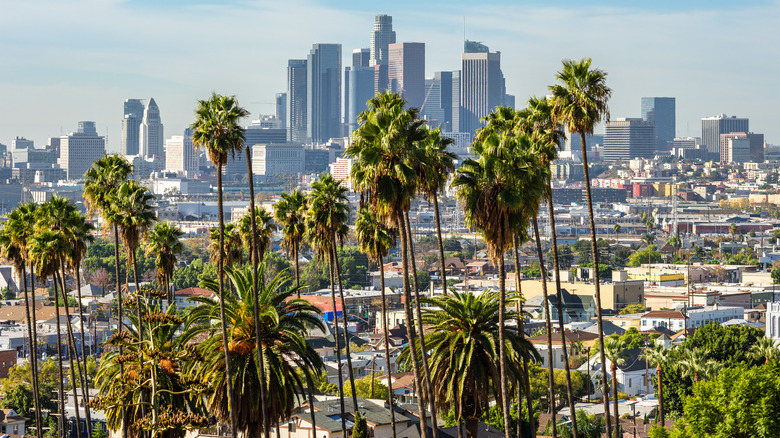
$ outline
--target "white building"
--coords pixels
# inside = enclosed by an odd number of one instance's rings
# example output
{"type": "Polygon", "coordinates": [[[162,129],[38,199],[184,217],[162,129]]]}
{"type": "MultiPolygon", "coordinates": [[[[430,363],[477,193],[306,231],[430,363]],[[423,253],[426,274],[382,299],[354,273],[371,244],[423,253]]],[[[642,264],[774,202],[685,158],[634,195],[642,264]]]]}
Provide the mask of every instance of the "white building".
{"type": "Polygon", "coordinates": [[[151,98],[143,113],[143,118],[140,127],[140,155],[144,157],[160,157],[164,158],[164,151],[163,147],[164,141],[164,131],[160,116],[160,112],[155,100],[151,98]]]}
{"type": "Polygon", "coordinates": [[[780,302],[767,302],[766,323],[766,333],[767,337],[778,340],[780,340],[780,302]]]}
{"type": "Polygon", "coordinates": [[[304,173],[305,153],[303,146],[298,144],[256,144],[252,146],[252,173],[261,177],[288,175],[297,175],[304,173]]]}
{"type": "Polygon", "coordinates": [[[199,172],[199,156],[194,152],[190,128],[184,130],[184,135],[178,136],[174,136],[166,140],[165,147],[165,165],[166,171],[175,172],[184,176],[189,177],[196,176],[199,172]]]}
{"type": "Polygon", "coordinates": [[[341,185],[351,190],[352,188],[352,184],[350,180],[350,176],[351,170],[355,162],[354,159],[341,158],[337,158],[335,162],[330,164],[330,172],[336,181],[341,181],[341,185]]]}
{"type": "Polygon", "coordinates": [[[687,315],[687,328],[697,328],[712,322],[722,323],[732,319],[740,318],[744,317],[744,307],[720,306],[716,304],[712,306],[693,307],[688,308],[685,315],[679,310],[656,310],[645,313],[641,318],[640,331],[651,330],[655,328],[666,328],[673,331],[678,331],[686,328],[686,324],[685,320],[687,315]]]}
{"type": "Polygon", "coordinates": [[[92,165],[97,160],[101,158],[105,153],[105,138],[98,135],[93,121],[80,121],[78,124],[78,130],[60,138],[60,157],[59,161],[60,167],[66,171],[66,178],[70,180],[83,179],[85,173],[92,165]]]}

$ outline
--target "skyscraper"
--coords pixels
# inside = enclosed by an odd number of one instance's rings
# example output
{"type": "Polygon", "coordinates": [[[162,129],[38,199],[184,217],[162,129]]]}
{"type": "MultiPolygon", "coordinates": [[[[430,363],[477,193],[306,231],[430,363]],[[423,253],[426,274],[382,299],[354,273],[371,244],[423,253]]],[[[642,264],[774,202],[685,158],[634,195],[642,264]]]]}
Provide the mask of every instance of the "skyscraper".
{"type": "Polygon", "coordinates": [[[280,120],[282,129],[286,129],[286,123],[287,117],[286,113],[287,99],[287,93],[277,93],[275,97],[276,114],[275,115],[278,120],[280,120]]]}
{"type": "MultiPolygon", "coordinates": [[[[435,72],[433,78],[426,79],[424,106],[421,110],[421,115],[425,117],[428,121],[429,126],[433,128],[441,126],[443,131],[452,132],[453,128],[453,72],[449,71],[435,72]]],[[[460,105],[456,100],[455,105],[460,105]]]]}
{"type": "Polygon", "coordinates": [[[729,117],[723,114],[712,117],[702,118],[702,144],[707,146],[708,152],[714,156],[720,157],[720,135],[735,132],[749,132],[749,120],[746,118],[738,118],[734,116],[729,117]]]}
{"type": "Polygon", "coordinates": [[[140,155],[144,157],[164,157],[164,135],[163,124],[161,123],[160,112],[155,100],[151,98],[143,113],[143,118],[140,127],[140,136],[141,144],[140,155]]]}
{"type": "Polygon", "coordinates": [[[140,148],[140,127],[144,111],[144,105],[141,99],[127,99],[124,103],[124,117],[122,121],[121,146],[120,153],[124,155],[138,155],[140,148]]]}
{"type": "Polygon", "coordinates": [[[603,151],[603,159],[607,161],[628,160],[635,158],[652,158],[655,153],[655,132],[653,124],[638,118],[618,118],[606,123],[605,129],[603,151]]]}
{"type": "Polygon", "coordinates": [[[287,108],[286,112],[287,120],[287,138],[289,141],[302,143],[306,141],[307,124],[307,60],[302,59],[300,60],[289,60],[287,70],[287,108]]]}
{"type": "MultiPolygon", "coordinates": [[[[351,70],[357,68],[364,68],[369,67],[370,61],[370,48],[359,48],[352,51],[352,65],[344,68],[344,80],[343,84],[344,92],[344,115],[345,135],[349,135],[351,131],[355,128],[355,121],[352,117],[353,112],[351,106],[353,100],[351,96],[352,88],[350,81],[351,74],[351,70]]],[[[374,70],[372,67],[371,93],[373,94],[375,88],[373,75],[374,70]]],[[[357,111],[358,114],[363,110],[361,109],[357,111]]],[[[365,107],[362,104],[361,108],[365,107]]]]}
{"type": "Polygon", "coordinates": [[[166,156],[165,167],[167,171],[180,173],[189,177],[196,175],[199,170],[199,160],[198,156],[194,151],[191,133],[191,129],[186,128],[181,136],[174,136],[166,140],[165,147],[166,156]]]}
{"type": "Polygon", "coordinates": [[[764,162],[764,134],[751,133],[745,132],[733,132],[720,135],[720,162],[754,162],[759,163],[764,162]],[[739,154],[739,158],[735,160],[735,157],[733,145],[737,145],[736,149],[739,149],[746,145],[747,155],[739,154]],[[736,142],[730,140],[741,140],[736,142]]]}
{"type": "Polygon", "coordinates": [[[345,133],[349,135],[352,131],[358,127],[357,120],[358,115],[363,111],[367,109],[366,102],[370,99],[374,97],[374,69],[370,67],[352,67],[349,71],[349,100],[348,104],[349,112],[346,122],[347,128],[345,133]]]}
{"type": "Polygon", "coordinates": [[[676,104],[674,97],[643,97],[641,100],[641,116],[643,120],[654,123],[656,133],[657,145],[657,150],[669,150],[667,143],[673,141],[676,136],[676,112],[675,108],[676,104]]]}
{"type": "Polygon", "coordinates": [[[403,42],[401,43],[394,43],[389,45],[389,54],[388,75],[390,90],[400,94],[407,102],[407,107],[420,109],[424,99],[425,79],[425,43],[403,42]]]}
{"type": "Polygon", "coordinates": [[[460,132],[468,132],[473,136],[477,129],[483,125],[480,119],[487,115],[504,102],[504,79],[500,66],[500,52],[492,53],[488,51],[484,52],[462,53],[460,95],[460,132]]]}
{"type": "Polygon", "coordinates": [[[352,55],[352,67],[370,67],[371,53],[370,48],[360,48],[358,49],[354,49],[352,55]]]}
{"type": "Polygon", "coordinates": [[[396,42],[396,35],[392,28],[392,17],[385,14],[375,15],[374,29],[371,34],[370,39],[370,61],[369,66],[382,65],[387,65],[389,60],[388,45],[396,42]]]}
{"type": "Polygon", "coordinates": [[[314,142],[325,142],[331,138],[339,137],[341,133],[341,101],[342,97],[341,92],[342,79],[341,74],[341,44],[314,44],[307,59],[307,137],[314,142]]]}
{"type": "Polygon", "coordinates": [[[60,158],[59,163],[61,168],[65,170],[67,179],[72,180],[83,179],[85,172],[91,167],[94,162],[102,157],[105,153],[105,138],[98,135],[93,121],[80,121],[78,124],[78,130],[60,138],[60,158]]]}

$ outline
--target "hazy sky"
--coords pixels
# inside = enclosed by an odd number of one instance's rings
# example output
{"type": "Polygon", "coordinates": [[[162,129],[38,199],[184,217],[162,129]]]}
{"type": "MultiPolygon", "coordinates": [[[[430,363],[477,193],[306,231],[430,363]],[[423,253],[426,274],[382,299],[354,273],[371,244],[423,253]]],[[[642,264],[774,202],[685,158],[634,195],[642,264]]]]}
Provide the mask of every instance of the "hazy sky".
{"type": "Polygon", "coordinates": [[[484,42],[494,51],[501,51],[508,92],[517,96],[518,107],[532,94],[544,94],[564,58],[593,57],[593,64],[609,72],[608,83],[614,91],[610,104],[612,117],[639,117],[642,96],[673,96],[677,98],[677,135],[700,135],[700,118],[723,113],[750,118],[751,131],[766,133],[766,142],[780,144],[780,128],[776,110],[780,97],[777,76],[780,69],[780,1],[708,1],[690,0],[638,2],[612,1],[499,1],[483,2],[445,0],[376,2],[363,0],[207,1],[157,0],[0,0],[0,142],[9,146],[15,135],[34,139],[37,147],[45,144],[48,137],[75,130],[78,120],[96,120],[100,134],[108,134],[110,148],[118,148],[124,98],[156,98],[167,136],[178,135],[192,120],[196,100],[212,93],[234,94],[253,115],[273,113],[274,94],[284,91],[287,59],[305,58],[313,42],[342,43],[347,66],[353,48],[367,47],[375,13],[391,14],[398,41],[426,42],[426,73],[459,69],[465,18],[467,38],[484,42]]]}

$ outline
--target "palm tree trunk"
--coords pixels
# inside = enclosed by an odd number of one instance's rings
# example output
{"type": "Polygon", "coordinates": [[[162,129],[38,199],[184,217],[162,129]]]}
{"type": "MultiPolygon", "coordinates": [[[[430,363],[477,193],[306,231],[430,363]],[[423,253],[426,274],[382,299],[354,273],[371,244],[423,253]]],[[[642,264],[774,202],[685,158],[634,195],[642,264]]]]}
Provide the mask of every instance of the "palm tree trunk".
{"type": "Polygon", "coordinates": [[[59,398],[60,410],[58,418],[58,430],[60,438],[65,438],[65,426],[66,422],[65,411],[64,388],[63,380],[64,376],[64,370],[62,360],[62,347],[61,349],[62,340],[60,318],[60,308],[57,293],[57,286],[56,273],[52,277],[54,292],[56,318],[57,322],[56,326],[57,340],[58,370],[59,374],[58,379],[59,398]]]}
{"type": "Polygon", "coordinates": [[[295,277],[297,292],[297,296],[300,300],[301,291],[300,293],[299,266],[299,257],[298,253],[299,249],[299,244],[295,243],[293,250],[295,273],[295,277]]]}
{"type": "Polygon", "coordinates": [[[387,377],[388,397],[388,401],[390,409],[392,432],[392,438],[396,438],[395,414],[393,400],[392,375],[390,361],[389,334],[389,322],[387,316],[387,302],[385,290],[385,279],[383,265],[383,258],[380,253],[378,259],[380,270],[380,282],[382,306],[382,322],[384,334],[385,352],[387,377]]]}
{"type": "Polygon", "coordinates": [[[578,438],[575,405],[571,381],[569,357],[564,334],[565,334],[561,286],[559,257],[558,252],[557,237],[552,192],[552,188],[548,181],[548,188],[547,199],[549,219],[551,230],[551,236],[553,251],[553,256],[555,275],[557,303],[559,329],[562,337],[562,348],[564,363],[567,393],[568,402],[571,416],[573,437],[578,438]]]}
{"type": "Polygon", "coordinates": [[[614,428],[614,438],[618,438],[621,434],[620,433],[620,421],[618,405],[618,383],[616,372],[617,374],[617,366],[614,360],[611,362],[612,380],[613,401],[614,409],[614,419],[615,423],[614,428]]]}
{"type": "Polygon", "coordinates": [[[343,437],[347,437],[346,417],[344,394],[343,375],[341,357],[341,351],[337,311],[335,285],[335,270],[333,253],[329,247],[328,252],[328,263],[330,278],[331,297],[334,321],[334,335],[336,346],[338,389],[341,413],[340,414],[343,437]]]}
{"type": "Polygon", "coordinates": [[[442,238],[441,229],[440,216],[440,212],[438,202],[438,196],[434,191],[433,196],[433,201],[436,225],[438,244],[442,285],[444,295],[448,295],[448,291],[447,287],[445,262],[442,238]]]}
{"type": "MultiPolygon", "coordinates": [[[[118,228],[116,225],[112,225],[114,236],[115,269],[116,291],[119,319],[117,329],[117,331],[122,331],[124,327],[123,321],[124,317],[123,306],[123,298],[122,294],[120,273],[119,254],[119,239],[118,228]]],[[[121,438],[127,438],[128,419],[127,414],[126,403],[123,399],[121,411],[122,419],[121,438]]],[[[120,362],[120,375],[124,376],[124,364],[120,362]]],[[[123,347],[120,343],[119,350],[119,355],[123,355],[123,347]]]]}
{"type": "MultiPolygon", "coordinates": [[[[506,354],[505,332],[506,330],[506,278],[504,254],[501,251],[499,263],[499,352],[500,368],[501,390],[501,401],[505,434],[508,436],[510,432],[510,422],[509,399],[508,381],[507,370],[508,364],[506,354]]],[[[506,240],[506,236],[501,232],[500,238],[502,242],[506,240]]]]}
{"type": "Polygon", "coordinates": [[[340,301],[342,308],[342,323],[344,331],[344,338],[349,381],[352,392],[352,399],[354,412],[358,412],[358,407],[357,398],[354,380],[354,373],[352,365],[348,326],[347,310],[343,290],[340,266],[338,259],[336,247],[336,237],[334,232],[332,238],[333,244],[331,249],[334,262],[335,272],[335,277],[338,283],[338,286],[340,301]]]}
{"type": "MultiPolygon", "coordinates": [[[[263,413],[267,412],[266,407],[266,386],[264,365],[264,357],[260,332],[259,306],[258,271],[258,265],[260,261],[258,257],[257,226],[255,214],[255,202],[251,153],[249,145],[245,145],[245,153],[247,162],[250,202],[249,206],[250,212],[250,221],[252,233],[252,254],[254,297],[254,313],[257,356],[260,372],[260,408],[263,413]]],[[[314,409],[312,405],[312,420],[314,424],[314,409]]],[[[315,434],[316,434],[316,424],[313,425],[315,434]]],[[[298,297],[300,300],[300,291],[298,291],[298,297]]],[[[266,424],[266,434],[269,429],[266,424]]],[[[267,419],[267,414],[263,417],[267,419]]]]}
{"type": "Polygon", "coordinates": [[[416,342],[416,332],[414,326],[414,320],[411,308],[411,289],[409,279],[409,262],[407,250],[407,235],[405,231],[404,218],[405,215],[401,212],[398,216],[398,226],[401,243],[403,275],[404,297],[404,307],[410,351],[415,386],[418,390],[418,407],[421,419],[420,438],[427,438],[427,418],[424,401],[419,390],[421,387],[421,378],[420,367],[416,342]]]}
{"type": "Polygon", "coordinates": [[[658,391],[659,413],[660,424],[664,427],[665,425],[665,413],[663,403],[663,381],[662,383],[663,371],[662,366],[659,364],[657,367],[658,391]]]}
{"type": "Polygon", "coordinates": [[[436,400],[432,388],[428,363],[428,353],[425,345],[424,330],[421,314],[421,305],[414,250],[414,244],[411,229],[411,223],[408,219],[408,211],[406,214],[406,232],[408,235],[408,244],[410,259],[413,268],[412,273],[414,284],[415,310],[417,329],[417,334],[419,339],[421,351],[421,359],[423,367],[423,386],[421,393],[430,405],[431,414],[432,434],[433,438],[438,438],[438,429],[436,409],[436,400]]]}
{"type": "MultiPolygon", "coordinates": [[[[520,265],[519,250],[520,248],[518,235],[514,235],[513,246],[515,256],[516,270],[516,289],[521,299],[517,302],[518,322],[518,332],[521,337],[525,339],[523,310],[522,289],[519,269],[520,265]]],[[[532,437],[536,437],[536,430],[533,412],[532,396],[530,386],[530,377],[528,359],[527,355],[523,355],[523,370],[526,398],[526,403],[528,414],[528,420],[530,427],[532,437]]],[[[520,412],[519,406],[520,404],[520,398],[518,395],[518,422],[519,424],[520,412]]]]}
{"type": "MultiPolygon", "coordinates": [[[[35,409],[36,431],[37,438],[42,438],[42,419],[39,393],[38,378],[37,351],[37,334],[35,329],[36,321],[31,317],[30,302],[28,291],[26,270],[23,265],[20,273],[24,291],[24,295],[26,310],[26,315],[28,327],[28,332],[30,339],[30,360],[32,375],[34,405],[35,409]]],[[[34,309],[34,280],[32,280],[32,271],[31,274],[31,279],[33,286],[33,300],[32,305],[34,309]]]]}
{"type": "Polygon", "coordinates": [[[80,359],[82,367],[81,379],[82,391],[82,397],[84,400],[85,412],[85,416],[87,423],[87,434],[88,438],[91,438],[92,433],[91,420],[91,415],[88,403],[89,403],[88,389],[86,371],[87,366],[86,361],[85,348],[86,348],[84,324],[84,316],[82,304],[81,283],[81,279],[79,266],[74,266],[77,282],[77,287],[78,305],[80,319],[81,341],[82,349],[80,359]]]}
{"type": "Polygon", "coordinates": [[[540,268],[543,294],[543,303],[546,323],[548,358],[548,373],[549,395],[549,405],[548,412],[553,413],[553,418],[551,422],[552,426],[552,433],[553,437],[557,437],[557,429],[555,413],[554,374],[552,342],[552,326],[548,300],[546,267],[545,267],[538,226],[538,220],[534,216],[533,223],[535,237],[540,268]]]}
{"type": "Polygon", "coordinates": [[[232,372],[230,366],[227,326],[225,310],[224,269],[224,220],[223,201],[222,178],[222,162],[217,162],[218,209],[219,231],[218,275],[219,286],[220,308],[220,314],[225,362],[226,371],[228,404],[230,411],[231,428],[232,438],[237,438],[235,404],[233,388],[232,372]]]}
{"type": "MultiPolygon", "coordinates": [[[[61,282],[60,293],[64,303],[64,307],[66,318],[66,331],[68,347],[69,361],[69,366],[71,374],[71,383],[74,397],[77,435],[81,438],[81,429],[80,416],[78,406],[77,382],[80,380],[76,378],[74,367],[74,357],[75,359],[75,366],[82,375],[79,357],[76,349],[75,338],[73,334],[68,302],[67,289],[65,283],[65,265],[64,260],[60,256],[61,282]]],[[[83,384],[83,380],[79,383],[83,384]]]]}
{"type": "MultiPolygon", "coordinates": [[[[602,313],[598,254],[595,221],[593,209],[591,190],[591,182],[589,176],[589,169],[585,136],[584,132],[580,132],[582,152],[583,168],[589,217],[589,223],[591,231],[591,246],[594,265],[594,276],[595,296],[597,315],[597,324],[600,354],[601,369],[606,371],[606,358],[604,348],[603,321],[602,313]]],[[[608,412],[609,402],[609,394],[604,390],[603,400],[605,412],[608,412]]],[[[606,428],[607,436],[610,436],[611,426],[609,415],[606,415],[606,428]]],[[[607,387],[607,377],[605,372],[602,372],[603,383],[605,388],[607,387]]]]}

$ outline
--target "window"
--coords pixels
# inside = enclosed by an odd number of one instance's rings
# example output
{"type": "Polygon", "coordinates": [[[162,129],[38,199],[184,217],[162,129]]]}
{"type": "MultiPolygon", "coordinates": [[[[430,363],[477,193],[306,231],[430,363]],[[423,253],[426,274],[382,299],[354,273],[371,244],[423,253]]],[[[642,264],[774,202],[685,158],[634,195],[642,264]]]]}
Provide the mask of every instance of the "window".
{"type": "Polygon", "coordinates": [[[632,379],[629,379],[628,382],[628,387],[631,388],[632,386],[632,379]]]}

